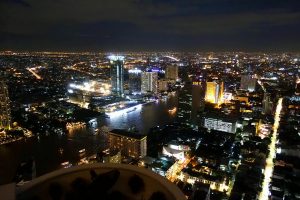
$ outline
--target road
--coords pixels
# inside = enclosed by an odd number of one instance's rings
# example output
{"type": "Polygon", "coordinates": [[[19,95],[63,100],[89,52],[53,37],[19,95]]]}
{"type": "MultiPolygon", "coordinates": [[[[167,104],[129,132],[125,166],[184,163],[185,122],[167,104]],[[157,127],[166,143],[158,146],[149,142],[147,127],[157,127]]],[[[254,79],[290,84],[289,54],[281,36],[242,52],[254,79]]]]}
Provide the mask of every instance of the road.
{"type": "Polygon", "coordinates": [[[183,160],[179,160],[174,163],[171,167],[166,174],[166,178],[172,182],[173,182],[177,179],[178,175],[182,170],[183,169],[186,167],[191,160],[191,158],[186,158],[183,160]]]}
{"type": "Polygon", "coordinates": [[[274,165],[273,158],[275,158],[276,154],[276,143],[279,125],[280,125],[280,114],[282,110],[282,104],[283,98],[280,98],[278,101],[274,118],[273,133],[271,137],[271,142],[269,146],[269,154],[266,160],[266,164],[264,172],[264,178],[262,186],[262,191],[259,196],[259,200],[268,200],[269,198],[270,191],[269,190],[269,186],[273,172],[274,165]]]}
{"type": "Polygon", "coordinates": [[[34,68],[27,68],[27,70],[33,74],[38,80],[42,80],[42,77],[37,74],[34,70],[36,69],[34,68]]]}

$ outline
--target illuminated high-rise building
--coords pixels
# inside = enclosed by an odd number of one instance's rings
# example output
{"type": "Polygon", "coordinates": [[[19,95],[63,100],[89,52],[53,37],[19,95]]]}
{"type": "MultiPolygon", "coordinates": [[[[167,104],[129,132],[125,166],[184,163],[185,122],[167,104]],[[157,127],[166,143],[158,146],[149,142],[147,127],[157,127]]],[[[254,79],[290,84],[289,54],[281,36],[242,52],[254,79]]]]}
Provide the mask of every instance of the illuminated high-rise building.
{"type": "Polygon", "coordinates": [[[192,81],[192,104],[191,117],[193,122],[196,122],[197,120],[197,116],[198,112],[204,109],[205,100],[205,81],[202,80],[192,81]]]}
{"type": "Polygon", "coordinates": [[[129,132],[125,130],[118,129],[114,129],[107,133],[109,148],[112,150],[117,150],[121,151],[122,156],[126,156],[130,157],[139,158],[145,157],[147,153],[147,136],[145,135],[138,134],[133,132],[129,132]]]}
{"type": "Polygon", "coordinates": [[[273,107],[273,103],[272,101],[271,94],[266,92],[264,94],[262,105],[262,113],[265,114],[272,114],[273,107]]]}
{"type": "Polygon", "coordinates": [[[184,86],[184,87],[179,90],[178,93],[178,106],[177,121],[187,125],[191,125],[191,120],[192,102],[192,84],[189,82],[187,82],[184,86]]]}
{"type": "Polygon", "coordinates": [[[242,74],[241,79],[240,89],[245,90],[252,92],[255,90],[256,84],[256,79],[254,78],[250,75],[243,75],[242,74]]]}
{"type": "Polygon", "coordinates": [[[136,68],[134,69],[128,70],[129,78],[129,89],[130,93],[141,93],[141,70],[136,68]]]}
{"type": "Polygon", "coordinates": [[[146,93],[152,93],[156,94],[157,92],[158,86],[157,88],[158,80],[158,73],[156,72],[142,72],[141,79],[142,84],[141,85],[141,92],[145,94],[146,93]]]}
{"type": "Polygon", "coordinates": [[[171,65],[166,67],[165,78],[167,79],[176,81],[178,78],[178,66],[174,65],[171,65]]]}
{"type": "Polygon", "coordinates": [[[206,86],[205,101],[213,104],[217,104],[219,105],[221,104],[223,100],[224,90],[224,82],[214,81],[210,82],[206,82],[206,86]]]}
{"type": "Polygon", "coordinates": [[[109,56],[110,62],[111,79],[112,93],[119,96],[123,95],[124,76],[124,57],[122,56],[109,56]]]}
{"type": "Polygon", "coordinates": [[[10,102],[9,98],[7,85],[2,81],[0,81],[0,128],[3,129],[10,129],[11,121],[10,102]]]}

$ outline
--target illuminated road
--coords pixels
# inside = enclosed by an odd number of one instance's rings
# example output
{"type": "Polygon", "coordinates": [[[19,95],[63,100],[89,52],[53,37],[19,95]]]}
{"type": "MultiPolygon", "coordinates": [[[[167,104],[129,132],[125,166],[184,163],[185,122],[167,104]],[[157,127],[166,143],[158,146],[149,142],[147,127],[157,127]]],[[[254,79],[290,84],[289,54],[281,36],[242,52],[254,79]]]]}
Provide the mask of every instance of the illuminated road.
{"type": "Polygon", "coordinates": [[[27,70],[33,74],[38,80],[42,80],[42,77],[40,76],[35,72],[34,73],[35,68],[27,68],[27,70]]]}
{"type": "Polygon", "coordinates": [[[268,197],[270,192],[269,190],[269,186],[273,172],[273,170],[274,164],[273,159],[276,155],[276,143],[279,125],[280,123],[280,114],[282,110],[282,103],[283,99],[281,97],[278,101],[276,109],[275,117],[274,118],[273,133],[271,138],[271,142],[269,146],[270,153],[269,154],[266,160],[266,164],[264,172],[264,178],[262,186],[262,191],[259,196],[259,200],[266,200],[270,199],[268,197]]]}
{"type": "Polygon", "coordinates": [[[178,175],[182,170],[183,169],[186,167],[191,160],[191,158],[186,158],[182,161],[180,160],[175,162],[172,166],[168,171],[166,175],[166,178],[170,180],[172,182],[173,182],[177,179],[178,175]]]}

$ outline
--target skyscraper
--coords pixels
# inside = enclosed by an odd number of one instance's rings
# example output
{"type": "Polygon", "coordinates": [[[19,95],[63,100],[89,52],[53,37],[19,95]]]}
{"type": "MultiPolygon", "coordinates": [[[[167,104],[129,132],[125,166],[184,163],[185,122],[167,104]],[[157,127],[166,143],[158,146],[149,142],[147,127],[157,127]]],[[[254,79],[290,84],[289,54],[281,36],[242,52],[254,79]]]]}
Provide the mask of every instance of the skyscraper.
{"type": "Polygon", "coordinates": [[[176,81],[176,80],[178,77],[178,66],[174,65],[171,65],[166,67],[166,71],[165,78],[167,79],[176,81]]]}
{"type": "Polygon", "coordinates": [[[141,70],[136,68],[134,69],[128,70],[129,78],[129,89],[130,93],[140,93],[141,91],[141,70]]]}
{"type": "Polygon", "coordinates": [[[222,103],[223,99],[224,89],[224,82],[216,81],[212,81],[214,82],[206,82],[206,86],[205,101],[214,104],[218,104],[218,105],[222,103]]]}
{"type": "Polygon", "coordinates": [[[178,111],[177,118],[178,122],[180,122],[187,125],[191,125],[191,119],[192,101],[192,84],[189,82],[187,82],[182,89],[179,90],[178,95],[178,111]]]}
{"type": "Polygon", "coordinates": [[[272,114],[273,107],[273,103],[271,99],[272,99],[271,96],[271,94],[266,92],[264,94],[262,105],[262,113],[265,114],[272,114]]]}
{"type": "Polygon", "coordinates": [[[204,109],[204,105],[205,91],[205,82],[201,80],[196,80],[198,81],[193,81],[192,86],[192,108],[191,117],[193,122],[196,122],[197,120],[197,116],[198,112],[202,109],[204,109]]]}
{"type": "Polygon", "coordinates": [[[110,61],[111,77],[112,93],[119,96],[123,95],[124,76],[124,57],[122,56],[109,56],[110,61]]]}
{"type": "Polygon", "coordinates": [[[141,75],[142,80],[141,91],[142,93],[146,93],[150,92],[156,94],[157,92],[158,73],[156,72],[142,72],[142,77],[141,75]]]}
{"type": "Polygon", "coordinates": [[[10,102],[8,94],[8,90],[7,85],[3,82],[5,81],[0,81],[0,126],[1,130],[2,128],[6,129],[10,129],[11,122],[10,109],[10,102]]]}
{"type": "Polygon", "coordinates": [[[252,92],[255,90],[256,84],[256,80],[254,77],[253,79],[251,75],[243,75],[242,74],[241,79],[240,89],[245,90],[252,92]]]}

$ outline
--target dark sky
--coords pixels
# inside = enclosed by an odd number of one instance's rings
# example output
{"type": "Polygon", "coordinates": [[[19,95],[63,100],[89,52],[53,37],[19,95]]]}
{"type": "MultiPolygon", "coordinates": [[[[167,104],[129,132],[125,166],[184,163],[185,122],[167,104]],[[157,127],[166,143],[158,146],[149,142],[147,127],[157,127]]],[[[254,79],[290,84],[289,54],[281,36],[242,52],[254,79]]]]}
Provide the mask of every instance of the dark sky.
{"type": "Polygon", "coordinates": [[[300,0],[0,0],[0,50],[54,50],[79,51],[83,50],[96,51],[107,50],[111,51],[140,50],[153,51],[151,50],[218,51],[300,51],[300,0]]]}

